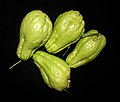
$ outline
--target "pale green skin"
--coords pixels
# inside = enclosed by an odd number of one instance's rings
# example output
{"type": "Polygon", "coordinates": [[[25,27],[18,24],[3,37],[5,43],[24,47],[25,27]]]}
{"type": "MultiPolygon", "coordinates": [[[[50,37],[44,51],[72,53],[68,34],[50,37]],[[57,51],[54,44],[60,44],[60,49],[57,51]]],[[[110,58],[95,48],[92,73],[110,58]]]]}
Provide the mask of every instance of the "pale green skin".
{"type": "Polygon", "coordinates": [[[96,58],[100,53],[105,46],[106,44],[106,39],[104,35],[102,35],[95,30],[91,30],[86,33],[90,36],[86,36],[86,37],[80,39],[76,45],[73,51],[67,56],[66,61],[69,65],[71,68],[77,68],[88,63],[96,58]],[[98,33],[98,35],[93,35],[95,32],[95,34],[98,33]],[[91,37],[90,35],[91,33],[91,37]]]}
{"type": "Polygon", "coordinates": [[[34,51],[40,47],[45,44],[50,37],[52,32],[52,23],[50,19],[46,14],[39,10],[34,10],[30,12],[29,12],[24,18],[21,24],[20,29],[20,39],[19,44],[17,50],[17,54],[18,58],[23,59],[21,60],[26,60],[30,58],[33,55],[34,51]]]}
{"type": "Polygon", "coordinates": [[[75,11],[71,10],[72,11],[64,12],[63,14],[59,15],[55,22],[52,34],[50,38],[46,44],[45,43],[45,47],[49,53],[53,53],[54,54],[59,52],[67,47],[72,44],[78,41],[83,33],[84,31],[85,21],[84,23],[83,17],[80,13],[79,11],[75,11]]]}
{"type": "Polygon", "coordinates": [[[67,89],[68,87],[69,89],[70,79],[70,68],[66,62],[60,58],[56,56],[50,54],[46,52],[41,51],[37,51],[34,55],[33,53],[33,60],[35,64],[36,64],[40,71],[45,83],[51,88],[55,89],[59,91],[62,91],[67,89]]]}

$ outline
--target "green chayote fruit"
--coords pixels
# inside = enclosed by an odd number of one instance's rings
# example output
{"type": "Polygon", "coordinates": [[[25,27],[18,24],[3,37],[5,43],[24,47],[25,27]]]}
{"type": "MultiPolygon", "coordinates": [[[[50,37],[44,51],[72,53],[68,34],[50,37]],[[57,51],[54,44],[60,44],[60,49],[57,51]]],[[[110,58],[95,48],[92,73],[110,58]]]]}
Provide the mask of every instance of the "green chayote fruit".
{"type": "Polygon", "coordinates": [[[53,53],[54,54],[61,51],[62,50],[72,44],[78,41],[83,33],[84,31],[85,21],[84,23],[83,17],[80,13],[79,11],[75,11],[71,10],[71,11],[64,12],[63,14],[59,15],[54,24],[54,26],[52,34],[50,38],[46,44],[45,43],[45,47],[49,53],[53,53]]]}
{"type": "Polygon", "coordinates": [[[33,60],[35,64],[36,64],[40,71],[44,81],[50,88],[53,88],[59,91],[62,91],[68,88],[69,88],[70,80],[70,68],[66,62],[60,58],[56,56],[50,54],[46,52],[41,51],[37,51],[37,52],[33,54],[33,60]]]}
{"type": "Polygon", "coordinates": [[[76,68],[86,64],[96,58],[105,46],[106,44],[106,40],[105,36],[100,34],[99,32],[98,34],[98,31],[93,29],[93,30],[88,31],[86,35],[84,35],[84,37],[79,40],[74,49],[71,53],[67,56],[66,61],[69,65],[71,68],[76,68]]]}
{"type": "Polygon", "coordinates": [[[34,51],[46,43],[49,38],[50,38],[52,30],[52,23],[50,19],[46,14],[39,10],[32,10],[34,11],[29,12],[24,18],[21,24],[20,29],[20,39],[17,50],[17,54],[18,58],[23,59],[21,60],[26,60],[30,58],[33,55],[34,51]]]}

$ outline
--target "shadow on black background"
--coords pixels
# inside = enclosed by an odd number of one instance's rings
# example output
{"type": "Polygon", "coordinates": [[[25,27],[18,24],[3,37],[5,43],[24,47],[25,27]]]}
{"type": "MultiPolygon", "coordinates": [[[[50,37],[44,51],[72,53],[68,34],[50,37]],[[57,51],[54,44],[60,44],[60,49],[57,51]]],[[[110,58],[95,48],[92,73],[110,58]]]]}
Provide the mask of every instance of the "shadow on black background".
{"type": "MultiPolygon", "coordinates": [[[[1,36],[0,38],[2,42],[1,44],[2,46],[1,58],[0,79],[0,92],[2,96],[0,96],[1,97],[6,96],[6,97],[10,96],[11,98],[9,99],[13,99],[15,97],[20,98],[20,99],[24,97],[30,99],[33,97],[40,99],[44,97],[42,96],[46,97],[43,99],[57,100],[63,99],[64,98],[72,100],[91,99],[95,99],[99,100],[104,98],[109,99],[113,98],[114,96],[115,87],[113,79],[113,69],[115,66],[114,62],[113,64],[113,58],[114,60],[116,55],[115,51],[116,51],[114,44],[115,46],[115,36],[112,36],[114,31],[112,27],[113,22],[110,17],[112,16],[110,8],[112,8],[112,3],[102,2],[98,2],[97,0],[86,2],[88,1],[82,1],[73,0],[69,1],[61,0],[45,0],[21,1],[17,1],[17,0],[13,2],[11,1],[7,1],[3,2],[2,14],[1,17],[2,17],[1,36]],[[29,11],[37,9],[41,10],[47,14],[51,19],[53,23],[59,14],[69,10],[78,10],[82,14],[85,21],[85,31],[87,31],[91,29],[95,29],[99,31],[100,33],[105,35],[107,40],[107,44],[98,57],[93,61],[86,65],[81,67],[82,68],[72,69],[71,72],[71,87],[65,92],[59,92],[53,89],[51,89],[44,83],[42,78],[38,69],[31,59],[27,61],[23,61],[15,67],[9,71],[9,67],[20,59],[18,59],[16,53],[16,49],[19,41],[19,30],[20,24],[24,16],[29,12],[29,11]]],[[[62,51],[58,54],[59,58],[62,54],[62,51]]],[[[74,46],[74,44],[73,44],[71,48],[71,50],[74,46]]]]}

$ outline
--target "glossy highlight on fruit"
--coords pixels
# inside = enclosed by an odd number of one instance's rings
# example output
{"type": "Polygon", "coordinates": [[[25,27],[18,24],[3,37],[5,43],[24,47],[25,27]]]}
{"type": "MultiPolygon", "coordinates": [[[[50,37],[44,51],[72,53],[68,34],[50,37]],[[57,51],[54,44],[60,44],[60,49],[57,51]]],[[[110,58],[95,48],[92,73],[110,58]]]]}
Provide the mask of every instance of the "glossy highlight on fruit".
{"type": "Polygon", "coordinates": [[[71,53],[67,56],[66,61],[69,65],[71,68],[76,68],[86,64],[95,59],[100,53],[105,46],[106,44],[106,40],[105,36],[97,32],[99,31],[93,29],[89,31],[88,31],[86,35],[84,35],[84,37],[79,40],[74,49],[71,53]]]}
{"type": "Polygon", "coordinates": [[[53,88],[59,91],[62,91],[67,89],[68,87],[69,89],[70,79],[70,68],[66,62],[60,58],[56,56],[50,54],[46,52],[41,51],[37,51],[37,52],[33,54],[33,60],[35,64],[36,64],[40,71],[44,81],[50,88],[53,88]]]}
{"type": "Polygon", "coordinates": [[[53,53],[54,54],[61,51],[62,50],[72,44],[78,41],[83,33],[84,31],[85,21],[84,23],[83,17],[80,13],[79,11],[70,10],[70,11],[65,12],[59,15],[54,24],[54,26],[52,34],[50,38],[46,44],[45,43],[45,47],[49,53],[53,53]]]}
{"type": "Polygon", "coordinates": [[[50,37],[52,32],[52,23],[50,19],[47,15],[48,14],[46,14],[39,10],[34,10],[30,12],[23,18],[23,19],[21,23],[20,30],[20,39],[17,50],[17,54],[18,58],[23,59],[21,60],[26,60],[30,58],[33,55],[34,51],[40,47],[45,44],[50,37]]]}

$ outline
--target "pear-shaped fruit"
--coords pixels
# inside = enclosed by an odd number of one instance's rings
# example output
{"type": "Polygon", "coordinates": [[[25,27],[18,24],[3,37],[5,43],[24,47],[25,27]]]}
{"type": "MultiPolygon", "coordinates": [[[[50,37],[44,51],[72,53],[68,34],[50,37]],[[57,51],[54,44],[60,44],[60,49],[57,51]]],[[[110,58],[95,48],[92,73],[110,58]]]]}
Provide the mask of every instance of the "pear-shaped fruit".
{"type": "Polygon", "coordinates": [[[100,53],[105,46],[106,44],[106,40],[105,36],[97,32],[99,31],[93,29],[89,31],[88,30],[87,34],[83,35],[85,36],[79,40],[74,49],[71,53],[67,56],[66,61],[69,65],[71,68],[76,68],[86,64],[91,61],[95,59],[100,53]]]}
{"type": "Polygon", "coordinates": [[[34,62],[40,70],[40,71],[45,83],[51,88],[55,89],[59,91],[62,91],[68,88],[69,88],[70,80],[70,68],[66,62],[60,58],[56,56],[50,54],[46,52],[41,51],[37,51],[37,52],[33,54],[33,60],[34,62]]]}
{"type": "Polygon", "coordinates": [[[20,39],[17,50],[17,54],[18,58],[23,59],[21,60],[26,60],[30,58],[33,55],[34,51],[46,43],[49,38],[50,38],[52,30],[52,23],[50,19],[46,14],[39,10],[34,10],[30,12],[23,18],[20,28],[20,39]]]}
{"type": "Polygon", "coordinates": [[[46,48],[49,53],[53,53],[54,54],[61,51],[62,50],[72,44],[78,41],[83,33],[84,31],[85,21],[84,23],[83,17],[80,13],[79,11],[69,10],[71,11],[67,11],[59,15],[55,22],[52,34],[50,38],[46,44],[45,45],[46,48]]]}

